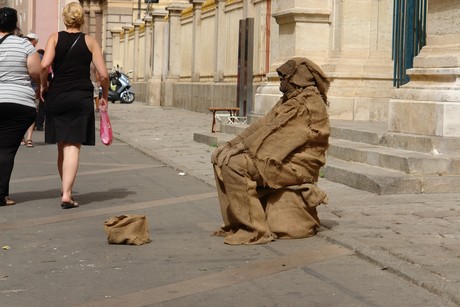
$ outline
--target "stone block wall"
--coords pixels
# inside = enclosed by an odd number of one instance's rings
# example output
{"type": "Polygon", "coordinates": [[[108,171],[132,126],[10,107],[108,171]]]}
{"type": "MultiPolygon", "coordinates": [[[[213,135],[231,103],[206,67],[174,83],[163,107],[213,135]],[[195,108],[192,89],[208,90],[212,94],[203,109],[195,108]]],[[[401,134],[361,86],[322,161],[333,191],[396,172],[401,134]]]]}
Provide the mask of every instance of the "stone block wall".
{"type": "Polygon", "coordinates": [[[114,55],[128,67],[135,65],[135,59],[147,58],[152,53],[153,63],[136,66],[138,80],[148,78],[145,97],[151,105],[175,106],[205,113],[210,106],[235,106],[238,63],[239,20],[248,17],[254,18],[253,101],[252,112],[256,115],[265,114],[280,98],[279,81],[274,69],[290,58],[296,56],[306,57],[319,64],[332,81],[329,96],[331,118],[370,121],[389,121],[389,126],[396,131],[415,131],[401,114],[409,110],[405,103],[416,95],[428,97],[433,101],[446,100],[449,104],[433,103],[427,106],[412,104],[417,111],[426,110],[424,118],[430,118],[431,127],[419,132],[440,134],[457,130],[451,118],[442,114],[457,114],[456,107],[458,92],[456,88],[460,58],[458,46],[460,27],[458,17],[460,3],[456,0],[430,0],[427,25],[428,31],[427,45],[414,61],[414,69],[409,72],[412,84],[400,90],[393,88],[392,34],[393,0],[251,0],[174,0],[165,2],[153,10],[151,24],[145,24],[145,32],[125,35],[127,14],[112,5],[109,16],[118,12],[118,16],[110,17],[111,26],[116,27],[109,32],[113,37],[114,55]],[[452,68],[438,73],[437,68],[452,68]],[[433,86],[434,90],[418,89],[433,86]],[[440,84],[448,84],[448,89],[440,84]]]}
{"type": "Polygon", "coordinates": [[[390,102],[388,126],[389,130],[398,133],[425,135],[436,137],[460,137],[460,123],[459,119],[460,113],[460,23],[459,19],[460,13],[460,2],[456,0],[429,0],[427,23],[427,45],[423,47],[420,53],[414,60],[414,68],[409,70],[410,82],[395,92],[395,96],[390,102]]]}
{"type": "Polygon", "coordinates": [[[204,113],[209,112],[208,107],[237,107],[236,103],[237,91],[236,84],[228,83],[203,83],[179,82],[174,85],[174,107],[176,107],[204,113]]]}

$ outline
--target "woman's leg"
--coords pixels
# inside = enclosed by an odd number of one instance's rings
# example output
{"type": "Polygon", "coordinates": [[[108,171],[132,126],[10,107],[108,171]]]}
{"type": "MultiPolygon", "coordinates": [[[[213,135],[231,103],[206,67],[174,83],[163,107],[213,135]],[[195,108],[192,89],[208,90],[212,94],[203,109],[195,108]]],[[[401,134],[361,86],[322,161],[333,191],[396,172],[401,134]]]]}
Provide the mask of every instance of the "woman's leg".
{"type": "Polygon", "coordinates": [[[29,147],[34,147],[33,141],[32,136],[33,138],[33,133],[35,129],[35,121],[27,130],[26,135],[26,139],[25,137],[26,142],[26,146],[29,147]]]}
{"type": "Polygon", "coordinates": [[[5,197],[9,196],[9,184],[14,165],[14,160],[22,138],[27,129],[33,121],[34,117],[34,108],[11,103],[1,103],[0,106],[0,205],[4,205],[5,197]]]}
{"type": "Polygon", "coordinates": [[[79,156],[80,152],[81,144],[74,144],[70,143],[60,142],[58,145],[58,168],[62,183],[62,196],[61,201],[67,203],[72,203],[72,189],[75,182],[79,164],[79,156]]]}
{"type": "MultiPolygon", "coordinates": [[[[63,142],[59,142],[58,144],[57,142],[58,150],[58,155],[57,164],[59,175],[62,183],[62,171],[64,155],[63,152],[64,143],[63,142]]],[[[61,189],[61,193],[62,195],[62,191],[61,189]]],[[[61,188],[62,190],[62,187],[61,188]]]]}
{"type": "Polygon", "coordinates": [[[14,160],[19,144],[16,146],[11,146],[7,147],[3,146],[0,146],[0,205],[5,205],[4,200],[5,202],[5,197],[9,196],[9,185],[12,172],[14,165],[14,160]]]}

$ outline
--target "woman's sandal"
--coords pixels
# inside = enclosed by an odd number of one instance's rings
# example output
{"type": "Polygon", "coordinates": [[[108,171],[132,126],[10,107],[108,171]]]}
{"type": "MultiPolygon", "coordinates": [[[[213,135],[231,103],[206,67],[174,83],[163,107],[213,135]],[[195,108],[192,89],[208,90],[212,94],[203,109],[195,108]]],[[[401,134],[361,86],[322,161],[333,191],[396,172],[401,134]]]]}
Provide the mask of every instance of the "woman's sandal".
{"type": "Polygon", "coordinates": [[[16,204],[16,202],[14,200],[7,196],[8,197],[3,197],[5,198],[1,201],[0,202],[0,206],[11,206],[16,204]]]}
{"type": "Polygon", "coordinates": [[[61,204],[61,208],[64,209],[68,209],[75,208],[79,207],[79,204],[76,202],[72,200],[73,201],[67,202],[62,202],[61,204]]]}
{"type": "Polygon", "coordinates": [[[26,147],[34,147],[34,144],[32,140],[30,139],[29,138],[26,142],[26,147]]]}

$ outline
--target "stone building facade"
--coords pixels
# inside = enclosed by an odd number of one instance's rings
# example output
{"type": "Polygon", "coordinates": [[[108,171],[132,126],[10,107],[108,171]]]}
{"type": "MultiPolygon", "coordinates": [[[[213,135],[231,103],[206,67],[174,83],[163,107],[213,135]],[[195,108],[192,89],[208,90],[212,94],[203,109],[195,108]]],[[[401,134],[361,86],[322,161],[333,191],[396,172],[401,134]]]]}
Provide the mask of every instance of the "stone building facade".
{"type": "Polygon", "coordinates": [[[392,0],[367,0],[329,1],[307,0],[302,1],[286,0],[201,0],[179,1],[160,1],[144,20],[111,28],[114,50],[112,60],[127,71],[133,69],[135,81],[148,79],[137,84],[139,92],[145,93],[145,100],[152,105],[175,106],[205,113],[210,106],[238,106],[237,95],[239,28],[240,20],[253,19],[254,27],[253,33],[252,90],[248,113],[264,114],[280,96],[275,68],[289,58],[295,56],[306,56],[321,65],[333,81],[330,96],[332,117],[344,119],[382,121],[387,120],[389,101],[394,90],[392,83],[391,39],[392,31],[392,0]]]}
{"type": "MultiPolygon", "coordinates": [[[[293,56],[305,56],[319,64],[332,81],[329,97],[331,118],[353,120],[388,122],[388,129],[395,132],[443,137],[460,137],[460,123],[457,119],[460,103],[459,71],[460,67],[460,2],[456,0],[428,0],[426,29],[427,33],[426,44],[415,58],[413,68],[408,71],[410,82],[396,89],[393,84],[392,33],[395,0],[161,0],[156,5],[134,0],[80,0],[87,15],[85,31],[93,35],[101,42],[109,69],[117,65],[124,71],[131,71],[138,98],[152,105],[171,106],[204,112],[211,106],[241,106],[237,80],[242,63],[238,56],[241,20],[251,20],[254,27],[248,38],[254,48],[249,50],[252,56],[250,77],[252,81],[245,85],[248,92],[248,115],[262,115],[270,108],[280,96],[275,68],[293,56]]],[[[40,1],[40,7],[52,8],[53,13],[46,13],[50,18],[40,17],[40,24],[52,23],[53,31],[63,28],[51,19],[61,19],[58,13],[69,0],[40,1]]],[[[37,6],[36,0],[27,2],[37,6]]],[[[35,30],[36,22],[29,30],[35,30]]],[[[30,6],[23,11],[30,11],[30,6]]],[[[35,20],[29,16],[27,20],[35,20]]]]}
{"type": "MultiPolygon", "coordinates": [[[[321,66],[332,81],[328,95],[330,117],[347,127],[365,124],[372,134],[372,140],[366,139],[369,134],[346,129],[345,135],[353,140],[331,145],[324,173],[325,178],[376,193],[421,193],[458,192],[460,180],[460,120],[460,1],[456,0],[161,0],[154,4],[133,0],[80,0],[85,10],[87,22],[83,30],[97,38],[103,49],[109,71],[116,66],[131,76],[137,99],[153,106],[175,107],[206,113],[209,107],[239,107],[249,122],[266,113],[281,96],[276,68],[291,57],[300,56],[309,58],[321,66]],[[410,66],[401,66],[395,50],[396,33],[394,25],[403,5],[423,7],[423,17],[414,15],[423,25],[423,36],[408,26],[409,34],[421,38],[417,54],[404,53],[405,59],[410,58],[410,66]],[[395,82],[397,67],[403,67],[404,83],[395,82]]],[[[49,34],[35,21],[49,28],[50,33],[64,28],[60,22],[60,10],[69,0],[13,0],[14,4],[21,5],[22,20],[27,20],[27,28],[46,38],[49,34]]]]}
{"type": "MultiPolygon", "coordinates": [[[[409,70],[410,82],[396,91],[389,103],[389,111],[388,120],[389,130],[408,134],[425,135],[444,138],[442,143],[456,142],[451,137],[460,138],[460,123],[459,119],[460,113],[460,2],[456,0],[430,0],[428,5],[427,26],[427,43],[420,53],[414,60],[414,68],[409,70]]],[[[455,150],[451,153],[457,154],[458,147],[445,146],[455,150]]]]}
{"type": "MultiPolygon", "coordinates": [[[[408,126],[410,122],[405,120],[408,108],[420,111],[414,92],[421,92],[409,88],[425,84],[438,94],[429,98],[430,103],[423,105],[433,120],[429,133],[442,134],[432,125],[439,125],[440,111],[448,106],[439,99],[454,104],[459,101],[458,80],[458,36],[460,29],[458,22],[460,2],[453,0],[429,0],[427,16],[427,44],[414,62],[415,67],[409,72],[413,81],[399,89],[393,87],[392,33],[393,27],[393,0],[302,0],[175,0],[162,1],[139,20],[135,20],[135,13],[126,13],[125,20],[107,26],[107,53],[112,56],[111,61],[126,70],[133,70],[136,86],[146,102],[153,105],[173,106],[203,112],[212,106],[237,106],[238,48],[239,20],[250,18],[254,20],[252,74],[252,97],[250,113],[263,115],[280,96],[275,68],[292,56],[305,56],[320,64],[333,82],[329,93],[331,118],[351,120],[388,121],[391,130],[414,133],[428,133],[408,126]],[[133,17],[131,23],[124,23],[129,14],[133,17]],[[407,96],[413,97],[414,101],[410,102],[407,96]]],[[[444,117],[442,125],[449,125],[444,117]]],[[[459,130],[450,126],[449,131],[459,130]]],[[[446,116],[453,113],[443,111],[446,116]]]]}
{"type": "Polygon", "coordinates": [[[304,56],[319,64],[332,81],[328,95],[330,118],[351,121],[344,125],[356,127],[356,122],[367,122],[365,131],[349,129],[344,140],[334,136],[323,175],[326,179],[380,194],[392,193],[429,193],[458,192],[460,177],[458,152],[460,148],[460,122],[458,118],[460,98],[460,2],[456,0],[184,0],[172,0],[155,6],[144,19],[111,30],[113,46],[112,60],[126,71],[132,71],[138,97],[151,105],[172,106],[200,112],[208,112],[207,107],[240,107],[250,122],[268,111],[280,97],[276,68],[291,57],[304,56]],[[405,26],[402,34],[394,25],[403,16],[405,26]],[[397,46],[402,47],[403,58],[396,57],[397,46]],[[395,78],[401,66],[405,80],[395,78]],[[417,47],[406,53],[407,47],[416,42],[417,47]],[[402,44],[396,44],[398,36],[404,37],[402,44]]]}

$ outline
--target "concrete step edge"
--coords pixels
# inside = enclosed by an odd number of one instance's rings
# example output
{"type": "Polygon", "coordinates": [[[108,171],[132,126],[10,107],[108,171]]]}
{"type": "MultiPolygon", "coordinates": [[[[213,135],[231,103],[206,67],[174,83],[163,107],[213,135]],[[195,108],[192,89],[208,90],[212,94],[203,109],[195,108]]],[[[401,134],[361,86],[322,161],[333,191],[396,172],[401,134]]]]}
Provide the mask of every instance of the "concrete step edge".
{"type": "Polygon", "coordinates": [[[321,172],[324,178],[330,181],[346,185],[353,188],[381,195],[400,194],[441,193],[456,193],[460,192],[460,175],[454,175],[439,176],[435,175],[413,175],[398,171],[386,169],[354,162],[349,162],[329,157],[321,172]]]}
{"type": "Polygon", "coordinates": [[[330,181],[340,183],[356,189],[362,190],[381,195],[392,194],[418,194],[422,192],[419,177],[407,176],[405,173],[376,167],[354,162],[350,162],[328,157],[326,163],[322,171],[324,178],[330,181]]]}
{"type": "Polygon", "coordinates": [[[203,133],[205,132],[200,132],[198,133],[194,133],[194,137],[193,138],[195,142],[206,144],[210,146],[217,147],[229,141],[235,137],[235,135],[225,133],[217,132],[213,133],[209,132],[203,133]]]}
{"type": "Polygon", "coordinates": [[[443,155],[436,155],[383,146],[359,143],[347,140],[331,138],[329,148],[327,154],[329,156],[348,161],[356,162],[400,171],[410,174],[430,174],[434,175],[451,174],[459,174],[460,172],[458,165],[459,158],[443,155]]]}

